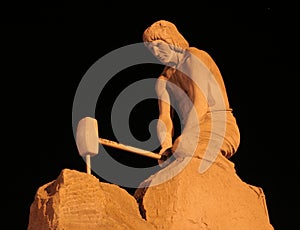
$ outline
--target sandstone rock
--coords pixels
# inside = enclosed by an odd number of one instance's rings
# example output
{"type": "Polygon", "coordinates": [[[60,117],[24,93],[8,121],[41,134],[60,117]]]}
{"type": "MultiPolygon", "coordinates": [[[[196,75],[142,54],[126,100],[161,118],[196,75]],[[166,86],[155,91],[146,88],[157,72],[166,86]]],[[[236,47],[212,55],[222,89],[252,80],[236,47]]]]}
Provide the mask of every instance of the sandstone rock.
{"type": "Polygon", "coordinates": [[[149,230],[158,229],[179,230],[186,229],[191,230],[195,229],[200,230],[274,230],[269,220],[265,197],[262,188],[245,183],[239,178],[234,169],[234,164],[220,155],[205,173],[199,173],[199,167],[200,159],[191,158],[183,168],[184,161],[176,160],[141,183],[139,188],[135,192],[133,196],[119,186],[99,181],[95,176],[74,170],[64,169],[57,179],[40,187],[37,191],[34,202],[31,204],[30,211],[28,230],[83,230],[104,229],[149,230]]]}
{"type": "Polygon", "coordinates": [[[193,158],[188,162],[186,167],[181,171],[181,163],[179,159],[141,183],[140,188],[136,190],[134,195],[139,202],[142,213],[147,222],[153,224],[157,229],[180,230],[178,229],[224,230],[272,230],[273,228],[269,221],[268,211],[264,194],[261,188],[246,183],[241,180],[236,173],[234,168],[234,164],[221,155],[211,166],[208,170],[201,174],[199,172],[200,159],[193,158]],[[165,179],[171,175],[171,180],[165,179]]]}
{"type": "Polygon", "coordinates": [[[68,169],[64,169],[57,179],[40,187],[37,191],[34,202],[31,204],[30,211],[28,230],[47,230],[51,229],[60,230],[77,230],[109,229],[113,230],[124,229],[155,229],[151,224],[146,222],[140,215],[136,200],[125,190],[115,185],[102,182],[92,175],[68,169]]]}

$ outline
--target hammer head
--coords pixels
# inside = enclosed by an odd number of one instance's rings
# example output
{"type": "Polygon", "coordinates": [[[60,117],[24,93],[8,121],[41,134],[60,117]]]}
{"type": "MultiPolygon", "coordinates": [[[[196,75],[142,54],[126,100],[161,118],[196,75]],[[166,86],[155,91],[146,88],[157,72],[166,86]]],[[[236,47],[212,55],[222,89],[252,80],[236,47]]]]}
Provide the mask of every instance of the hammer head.
{"type": "Polygon", "coordinates": [[[79,121],[77,128],[76,137],[76,142],[78,150],[80,155],[84,157],[84,156],[89,155],[93,156],[97,154],[98,154],[99,149],[99,145],[98,128],[97,120],[91,117],[85,117],[79,121]]]}

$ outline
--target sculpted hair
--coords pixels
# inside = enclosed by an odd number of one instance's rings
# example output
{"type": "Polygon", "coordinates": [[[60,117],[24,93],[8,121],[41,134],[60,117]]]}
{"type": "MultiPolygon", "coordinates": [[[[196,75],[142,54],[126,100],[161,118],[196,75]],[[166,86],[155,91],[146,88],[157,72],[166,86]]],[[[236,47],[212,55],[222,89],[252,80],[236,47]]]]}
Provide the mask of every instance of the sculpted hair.
{"type": "Polygon", "coordinates": [[[169,44],[182,49],[186,49],[189,47],[189,43],[186,40],[178,30],[176,26],[172,23],[168,21],[164,20],[160,20],[154,23],[145,30],[143,34],[143,41],[146,42],[151,42],[157,40],[161,40],[169,44]]]}

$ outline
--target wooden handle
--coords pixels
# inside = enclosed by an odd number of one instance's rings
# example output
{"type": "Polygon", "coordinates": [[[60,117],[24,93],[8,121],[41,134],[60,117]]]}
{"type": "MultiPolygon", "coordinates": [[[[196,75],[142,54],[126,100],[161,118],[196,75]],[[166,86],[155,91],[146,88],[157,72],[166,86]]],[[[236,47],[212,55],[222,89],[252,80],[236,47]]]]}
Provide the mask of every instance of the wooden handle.
{"type": "Polygon", "coordinates": [[[156,159],[158,160],[161,159],[161,155],[154,153],[150,151],[145,150],[138,148],[126,145],[113,141],[101,138],[99,138],[99,142],[100,144],[115,148],[130,152],[141,155],[156,159]]]}

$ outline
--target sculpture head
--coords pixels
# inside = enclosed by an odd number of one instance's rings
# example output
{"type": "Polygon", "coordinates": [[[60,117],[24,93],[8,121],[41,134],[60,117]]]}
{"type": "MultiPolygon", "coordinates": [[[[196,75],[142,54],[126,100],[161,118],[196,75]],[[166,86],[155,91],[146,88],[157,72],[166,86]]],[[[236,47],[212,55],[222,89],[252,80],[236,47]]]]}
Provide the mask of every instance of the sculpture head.
{"type": "Polygon", "coordinates": [[[186,40],[181,34],[173,23],[165,20],[159,20],[151,25],[144,31],[143,36],[143,40],[146,46],[152,53],[155,57],[159,59],[162,63],[166,64],[170,64],[172,65],[177,63],[179,59],[178,54],[182,52],[189,47],[189,43],[186,40]]]}
{"type": "Polygon", "coordinates": [[[164,20],[160,20],[155,22],[144,31],[143,36],[143,41],[146,42],[150,42],[154,41],[159,40],[166,42],[168,44],[181,49],[186,49],[189,47],[189,43],[186,40],[178,30],[176,26],[172,23],[168,21],[164,20]]]}

